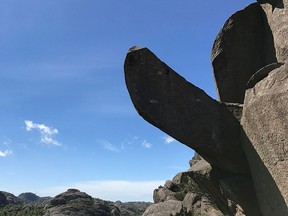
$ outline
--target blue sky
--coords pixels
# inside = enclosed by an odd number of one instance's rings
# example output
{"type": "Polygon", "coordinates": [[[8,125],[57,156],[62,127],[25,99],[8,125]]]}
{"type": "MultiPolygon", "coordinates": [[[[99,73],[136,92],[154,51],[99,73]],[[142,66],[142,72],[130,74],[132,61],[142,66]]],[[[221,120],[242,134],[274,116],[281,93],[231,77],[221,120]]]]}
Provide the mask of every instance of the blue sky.
{"type": "Polygon", "coordinates": [[[0,190],[8,191],[17,195],[22,192],[32,191],[41,196],[53,196],[72,187],[78,188],[94,196],[102,199],[127,201],[138,200],[152,201],[153,189],[180,172],[189,169],[188,162],[194,154],[193,150],[177,142],[156,128],[146,122],[137,114],[130,100],[124,81],[123,64],[127,50],[132,46],[137,45],[147,47],[177,72],[215,98],[216,94],[210,60],[211,48],[214,40],[221,27],[229,16],[252,2],[247,0],[233,1],[220,0],[216,1],[184,0],[180,1],[162,0],[133,1],[67,0],[1,0],[0,15],[0,148],[0,190]]]}

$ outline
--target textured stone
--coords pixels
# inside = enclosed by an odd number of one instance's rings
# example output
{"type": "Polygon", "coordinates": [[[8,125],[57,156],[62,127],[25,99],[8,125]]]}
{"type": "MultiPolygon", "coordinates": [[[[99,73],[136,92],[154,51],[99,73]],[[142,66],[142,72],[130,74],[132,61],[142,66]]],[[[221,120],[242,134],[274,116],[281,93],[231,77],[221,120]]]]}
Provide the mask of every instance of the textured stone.
{"type": "Polygon", "coordinates": [[[187,213],[192,213],[194,209],[194,205],[197,201],[201,199],[201,197],[195,193],[189,192],[185,195],[185,197],[183,201],[183,206],[185,209],[187,213]]]}
{"type": "Polygon", "coordinates": [[[275,52],[273,44],[273,37],[268,25],[262,9],[257,2],[240,11],[232,15],[226,22],[215,40],[212,50],[212,62],[217,88],[218,96],[221,102],[238,103],[243,103],[246,88],[246,84],[252,75],[258,70],[266,65],[277,61],[275,56],[275,52]]]}
{"type": "Polygon", "coordinates": [[[175,191],[178,189],[178,185],[176,185],[173,181],[169,180],[167,180],[164,185],[164,187],[165,187],[170,190],[175,191]]]}
{"type": "Polygon", "coordinates": [[[158,203],[163,202],[169,200],[173,200],[175,199],[174,196],[175,193],[173,192],[169,189],[165,187],[159,187],[159,188],[154,190],[153,195],[153,199],[154,203],[158,203]]]}
{"type": "Polygon", "coordinates": [[[234,103],[224,103],[225,107],[226,105],[227,110],[229,110],[239,122],[241,121],[243,106],[242,104],[234,103]]]}
{"type": "MultiPolygon", "coordinates": [[[[244,9],[232,15],[227,21],[215,40],[212,51],[212,62],[220,103],[212,99],[201,90],[187,81],[158,59],[155,55],[145,48],[134,47],[130,49],[125,60],[125,79],[133,103],[140,115],[146,120],[184,144],[196,150],[203,158],[196,157],[190,163],[191,167],[188,172],[179,174],[167,185],[172,190],[175,184],[179,190],[173,196],[186,202],[183,215],[191,210],[199,209],[206,205],[205,199],[197,200],[193,205],[189,205],[192,199],[185,193],[187,188],[198,190],[195,183],[201,188],[202,198],[209,197],[225,215],[269,216],[288,215],[288,186],[287,182],[288,176],[288,73],[288,0],[259,0],[244,9]]],[[[194,213],[206,215],[202,210],[194,213]]],[[[207,215],[214,215],[211,211],[207,215]]]]}
{"type": "Polygon", "coordinates": [[[284,64],[282,63],[274,63],[267,65],[259,70],[254,74],[253,75],[249,80],[247,83],[247,89],[254,87],[256,83],[257,83],[266,77],[267,77],[270,72],[279,67],[284,64]]]}
{"type": "Polygon", "coordinates": [[[185,215],[183,211],[183,206],[181,201],[171,200],[165,202],[154,204],[153,204],[147,208],[143,215],[144,216],[185,216],[185,215]]]}
{"type": "Polygon", "coordinates": [[[260,1],[257,2],[260,2],[262,7],[265,12],[269,25],[273,33],[275,50],[276,52],[277,61],[279,62],[283,62],[287,61],[288,55],[288,27],[287,23],[288,5],[288,0],[264,0],[260,1]]]}
{"type": "Polygon", "coordinates": [[[288,65],[286,64],[270,72],[268,76],[256,84],[255,87],[248,90],[246,92],[242,121],[243,129],[243,142],[250,165],[256,190],[258,195],[258,199],[264,215],[288,215],[287,207],[288,199],[288,186],[287,182],[288,176],[288,91],[288,65]]]}
{"type": "MultiPolygon", "coordinates": [[[[241,216],[248,215],[258,216],[261,215],[258,207],[257,200],[252,181],[250,176],[228,173],[225,171],[213,168],[203,159],[200,156],[200,161],[197,155],[191,160],[196,160],[192,167],[186,172],[179,173],[174,177],[172,181],[167,181],[169,182],[168,186],[173,185],[178,187],[171,187],[171,189],[165,187],[161,187],[155,190],[159,193],[160,190],[164,191],[167,195],[170,190],[170,199],[182,201],[184,212],[189,215],[193,214],[206,215],[223,215],[223,214],[231,216],[237,215],[241,216]],[[219,209],[223,212],[222,214],[219,209]]],[[[168,200],[164,195],[165,199],[157,199],[154,203],[165,202],[168,200]]]]}
{"type": "Polygon", "coordinates": [[[147,48],[143,48],[128,52],[124,67],[126,84],[133,103],[138,112],[144,119],[186,145],[194,149],[211,164],[231,172],[240,173],[245,173],[249,172],[248,165],[240,143],[240,125],[236,118],[226,109],[225,105],[221,104],[210,97],[202,90],[188,82],[159,59],[147,48]]]}

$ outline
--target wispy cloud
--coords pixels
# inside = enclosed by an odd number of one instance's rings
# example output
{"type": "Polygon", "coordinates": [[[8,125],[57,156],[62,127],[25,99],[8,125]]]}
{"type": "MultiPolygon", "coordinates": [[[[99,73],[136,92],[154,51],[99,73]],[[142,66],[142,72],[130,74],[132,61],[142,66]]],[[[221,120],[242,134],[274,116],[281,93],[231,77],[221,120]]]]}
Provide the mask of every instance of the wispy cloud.
{"type": "Polygon", "coordinates": [[[2,143],[4,145],[8,147],[10,147],[11,143],[12,143],[11,139],[7,138],[9,137],[4,137],[4,139],[2,143]]]}
{"type": "Polygon", "coordinates": [[[29,120],[25,120],[26,130],[27,131],[38,130],[36,131],[40,132],[41,138],[41,142],[45,144],[59,146],[63,145],[62,144],[53,138],[53,137],[59,133],[57,129],[50,127],[47,126],[43,124],[39,124],[35,123],[34,122],[29,120]]]}
{"type": "Polygon", "coordinates": [[[152,144],[148,142],[145,140],[142,141],[142,146],[145,148],[149,149],[152,148],[152,144]]]}
{"type": "Polygon", "coordinates": [[[0,157],[6,157],[14,153],[13,152],[10,148],[11,148],[11,143],[12,143],[11,139],[10,139],[6,137],[5,136],[2,142],[2,145],[5,146],[6,150],[5,151],[1,151],[0,149],[0,157]]]}
{"type": "Polygon", "coordinates": [[[12,150],[6,150],[3,152],[4,151],[0,151],[0,157],[6,157],[12,154],[13,153],[12,150]]]}
{"type": "Polygon", "coordinates": [[[172,143],[176,141],[175,139],[169,136],[165,136],[167,137],[163,137],[165,143],[168,144],[172,143]]]}
{"type": "Polygon", "coordinates": [[[99,140],[97,140],[97,143],[101,145],[106,149],[113,152],[121,152],[134,147],[142,147],[148,149],[152,148],[153,145],[145,140],[138,138],[140,137],[135,136],[134,137],[128,138],[121,142],[118,146],[114,144],[113,144],[105,139],[99,140]]]}
{"type": "Polygon", "coordinates": [[[153,148],[152,147],[153,145],[147,141],[138,137],[139,136],[135,136],[133,137],[132,137],[123,141],[121,144],[122,149],[123,149],[129,146],[141,146],[147,149],[153,148]]]}
{"type": "Polygon", "coordinates": [[[113,152],[118,152],[121,150],[115,145],[114,145],[108,141],[106,140],[97,140],[97,143],[101,145],[106,149],[113,152]]]}
{"type": "Polygon", "coordinates": [[[102,199],[107,200],[115,201],[120,200],[124,202],[131,201],[152,201],[153,197],[153,191],[161,185],[165,184],[165,180],[138,181],[111,180],[102,180],[100,181],[92,181],[80,182],[72,184],[60,186],[49,188],[42,190],[38,190],[38,193],[40,193],[44,196],[54,196],[65,191],[70,188],[75,188],[87,193],[93,197],[102,199]]]}

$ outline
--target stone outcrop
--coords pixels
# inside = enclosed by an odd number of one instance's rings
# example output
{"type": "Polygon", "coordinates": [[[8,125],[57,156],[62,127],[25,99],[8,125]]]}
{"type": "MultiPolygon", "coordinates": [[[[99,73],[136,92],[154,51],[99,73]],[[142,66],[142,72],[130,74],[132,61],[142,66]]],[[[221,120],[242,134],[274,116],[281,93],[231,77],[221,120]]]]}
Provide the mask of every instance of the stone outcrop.
{"type": "MultiPolygon", "coordinates": [[[[163,62],[147,48],[133,47],[127,54],[124,66],[126,84],[132,101],[137,111],[144,119],[184,144],[196,150],[207,162],[195,161],[191,161],[192,166],[188,177],[207,193],[220,210],[227,215],[250,215],[254,216],[263,215],[288,215],[288,189],[287,185],[288,175],[288,70],[287,62],[288,54],[288,0],[263,0],[252,4],[244,9],[233,14],[226,22],[216,38],[212,50],[212,64],[219,98],[219,102],[212,99],[203,91],[187,81],[163,62]]],[[[175,199],[175,191],[179,190],[179,182],[173,180],[166,183],[164,187],[158,189],[154,192],[155,204],[148,215],[159,215],[157,205],[161,202],[172,202],[177,210],[175,215],[180,214],[185,215],[188,211],[183,211],[183,200],[175,199]]],[[[193,202],[191,193],[185,203],[193,202]]],[[[165,205],[161,204],[164,213],[165,205]]]]}
{"type": "Polygon", "coordinates": [[[125,62],[125,75],[127,86],[134,104],[140,115],[149,122],[162,130],[181,142],[194,149],[209,162],[232,172],[241,173],[245,173],[249,172],[248,164],[240,143],[240,124],[228,110],[224,105],[214,100],[203,91],[192,84],[188,82],[159,59],[147,48],[139,48],[128,53],[125,62]]]}
{"type": "MultiPolygon", "coordinates": [[[[155,203],[147,208],[143,215],[144,216],[155,216],[159,215],[164,216],[168,216],[172,215],[174,216],[203,215],[203,216],[207,215],[224,216],[221,212],[216,206],[216,204],[209,194],[206,192],[205,188],[200,188],[195,180],[195,176],[199,175],[203,177],[208,174],[210,172],[211,168],[210,164],[196,154],[196,155],[191,161],[192,165],[190,169],[186,172],[182,172],[177,174],[172,180],[167,180],[164,186],[160,186],[159,188],[154,190],[153,198],[155,203]]],[[[236,210],[235,208],[232,210],[236,210]]]]}
{"type": "Polygon", "coordinates": [[[258,70],[268,64],[276,62],[275,52],[273,44],[273,36],[260,5],[255,2],[243,10],[239,11],[231,16],[226,22],[216,38],[212,50],[212,62],[217,89],[219,100],[223,102],[236,103],[243,103],[247,82],[252,75],[258,70]]]}
{"type": "MultiPolygon", "coordinates": [[[[244,215],[243,209],[237,203],[243,203],[243,200],[238,200],[236,204],[233,200],[227,198],[229,192],[232,196],[237,190],[244,190],[251,195],[250,190],[252,185],[243,184],[243,178],[233,176],[233,178],[218,170],[218,171],[212,170],[211,165],[196,153],[193,159],[190,161],[191,167],[188,171],[179,173],[171,180],[167,180],[164,186],[160,186],[159,188],[154,190],[153,200],[154,198],[154,204],[148,207],[144,214],[146,216],[167,215],[188,215],[213,215],[217,216],[228,215],[237,215],[239,216],[244,215]],[[239,187],[237,181],[241,183],[239,187]]],[[[254,211],[249,213],[252,215],[257,215],[257,207],[254,211]]],[[[252,200],[251,204],[253,204],[253,200],[256,197],[251,197],[251,199],[246,201],[248,204],[252,200]]],[[[253,206],[246,207],[246,209],[253,209],[253,206]]]]}
{"type": "Polygon", "coordinates": [[[273,34],[274,44],[276,56],[278,62],[284,62],[287,60],[288,52],[288,43],[287,39],[288,31],[287,19],[288,5],[288,1],[286,0],[269,0],[271,1],[264,0],[260,0],[259,3],[261,3],[261,7],[262,7],[268,22],[270,28],[273,34]]]}
{"type": "Polygon", "coordinates": [[[288,195],[288,144],[288,65],[286,64],[281,67],[274,70],[264,79],[256,84],[255,87],[246,91],[242,120],[243,130],[243,143],[249,160],[253,178],[261,207],[265,212],[276,215],[278,209],[287,209],[288,195]]]}
{"type": "Polygon", "coordinates": [[[147,202],[126,202],[122,203],[121,201],[114,202],[102,200],[97,198],[93,198],[89,195],[76,189],[68,189],[67,191],[58,195],[53,198],[49,197],[39,197],[32,193],[23,193],[19,195],[19,198],[10,193],[6,192],[0,191],[0,215],[15,216],[21,215],[46,216],[52,215],[55,216],[79,216],[83,215],[88,216],[138,216],[143,214],[143,213],[151,203],[147,202]]]}
{"type": "Polygon", "coordinates": [[[99,215],[103,216],[120,215],[119,209],[113,209],[114,206],[101,200],[97,200],[94,202],[93,198],[89,195],[85,193],[75,189],[70,189],[54,197],[48,204],[45,208],[46,212],[43,216],[62,215],[76,215],[82,216],[80,215],[86,216],[88,215],[95,216],[99,215]],[[116,214],[112,214],[113,211],[116,214]]]}

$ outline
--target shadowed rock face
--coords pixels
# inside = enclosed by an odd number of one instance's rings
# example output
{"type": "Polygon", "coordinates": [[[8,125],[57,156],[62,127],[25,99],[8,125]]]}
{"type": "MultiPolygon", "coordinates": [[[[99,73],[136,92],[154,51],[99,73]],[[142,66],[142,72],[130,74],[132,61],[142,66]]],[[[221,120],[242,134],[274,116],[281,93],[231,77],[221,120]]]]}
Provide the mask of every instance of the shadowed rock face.
{"type": "Polygon", "coordinates": [[[269,27],[263,11],[259,4],[255,3],[240,11],[232,15],[226,22],[216,38],[212,50],[212,62],[217,88],[218,96],[221,102],[243,103],[244,99],[247,82],[255,72],[268,64],[276,62],[275,52],[272,33],[269,27]]]}
{"type": "Polygon", "coordinates": [[[147,48],[128,52],[125,62],[125,74],[126,84],[135,107],[141,116],[149,122],[175,138],[184,144],[194,149],[198,152],[208,161],[212,164],[230,172],[241,173],[248,173],[249,170],[245,155],[240,144],[240,126],[236,118],[228,111],[224,105],[214,100],[203,91],[187,81],[161,61],[147,48]]]}
{"type": "MultiPolygon", "coordinates": [[[[126,84],[133,103],[139,114],[146,120],[184,144],[194,149],[211,164],[212,168],[208,177],[196,183],[205,188],[214,196],[215,202],[224,207],[223,203],[232,201],[243,209],[243,214],[254,216],[288,215],[288,190],[287,186],[288,172],[288,79],[288,68],[287,64],[288,52],[288,0],[270,1],[259,1],[236,13],[229,18],[216,38],[212,51],[212,63],[220,102],[215,101],[203,91],[187,81],[155,56],[151,51],[146,48],[133,47],[127,55],[124,64],[126,84]],[[218,190],[224,193],[221,198],[214,192],[218,190]],[[213,187],[208,186],[212,180],[213,187]]],[[[218,207],[226,214],[227,209],[218,207]]]]}

